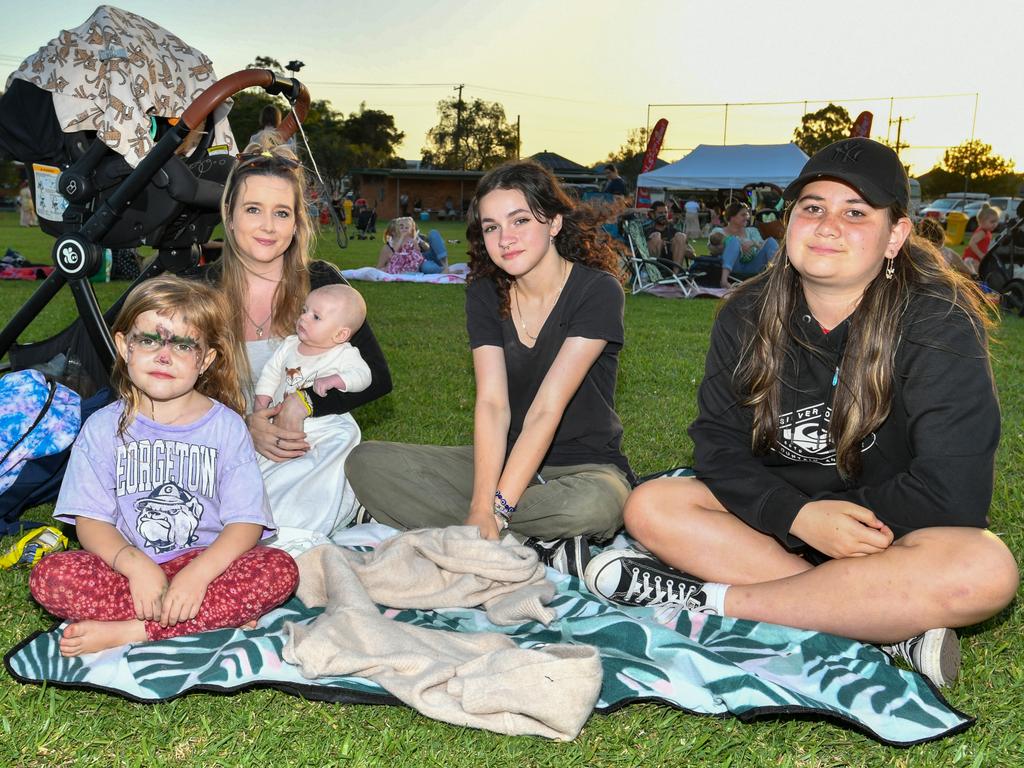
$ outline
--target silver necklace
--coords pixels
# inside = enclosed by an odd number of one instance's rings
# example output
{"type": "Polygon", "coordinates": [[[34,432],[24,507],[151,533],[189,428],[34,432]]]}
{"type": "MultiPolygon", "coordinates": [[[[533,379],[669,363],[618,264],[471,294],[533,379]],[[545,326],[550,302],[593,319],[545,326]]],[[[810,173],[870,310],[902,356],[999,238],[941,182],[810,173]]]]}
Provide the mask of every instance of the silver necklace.
{"type": "MultiPolygon", "coordinates": [[[[534,336],[528,331],[524,317],[519,304],[518,295],[518,284],[514,284],[515,294],[515,307],[520,319],[520,327],[525,335],[532,341],[536,341],[543,327],[544,321],[541,322],[538,332],[538,336],[534,336]]],[[[568,263],[563,260],[563,275],[561,284],[553,295],[551,302],[551,307],[556,303],[558,297],[562,291],[567,280],[568,274],[568,270],[565,265],[568,263]]],[[[545,322],[550,310],[550,306],[544,315],[545,322]]]]}
{"type": "Polygon", "coordinates": [[[243,313],[255,329],[256,335],[259,340],[263,338],[265,326],[272,320],[273,314],[273,308],[267,318],[261,323],[257,323],[245,309],[243,309],[243,313]]]}

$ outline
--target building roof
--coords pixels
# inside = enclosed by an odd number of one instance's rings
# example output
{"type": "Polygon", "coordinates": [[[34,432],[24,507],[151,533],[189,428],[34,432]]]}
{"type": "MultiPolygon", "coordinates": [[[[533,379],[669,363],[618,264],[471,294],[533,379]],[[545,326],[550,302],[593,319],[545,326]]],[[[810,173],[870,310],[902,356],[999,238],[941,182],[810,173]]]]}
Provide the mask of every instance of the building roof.
{"type": "Polygon", "coordinates": [[[547,168],[557,175],[560,174],[581,174],[594,175],[589,169],[556,153],[550,152],[545,150],[528,158],[547,168]]]}
{"type": "Polygon", "coordinates": [[[351,171],[351,175],[376,176],[381,176],[402,179],[414,179],[441,178],[469,180],[475,181],[483,176],[483,171],[459,170],[392,168],[374,168],[372,169],[356,169],[351,171]]]}

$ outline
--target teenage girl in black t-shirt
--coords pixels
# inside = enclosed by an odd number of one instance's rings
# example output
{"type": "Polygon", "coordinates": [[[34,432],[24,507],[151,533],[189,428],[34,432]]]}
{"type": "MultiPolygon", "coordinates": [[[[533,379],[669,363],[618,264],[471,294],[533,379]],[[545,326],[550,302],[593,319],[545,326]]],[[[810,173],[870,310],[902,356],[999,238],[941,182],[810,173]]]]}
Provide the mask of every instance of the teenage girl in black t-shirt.
{"type": "Polygon", "coordinates": [[[476,525],[486,538],[497,538],[504,527],[523,537],[547,540],[538,547],[553,555],[549,563],[575,572],[572,561],[587,558],[585,537],[607,540],[619,527],[632,472],[620,450],[622,429],[613,407],[618,358],[623,339],[623,292],[618,279],[618,257],[600,227],[600,213],[585,206],[574,206],[548,170],[532,162],[511,162],[482,177],[469,211],[470,272],[467,293],[467,322],[476,379],[474,446],[461,448],[365,443],[352,452],[345,470],[358,498],[376,520],[403,528],[457,524],[476,525]]]}

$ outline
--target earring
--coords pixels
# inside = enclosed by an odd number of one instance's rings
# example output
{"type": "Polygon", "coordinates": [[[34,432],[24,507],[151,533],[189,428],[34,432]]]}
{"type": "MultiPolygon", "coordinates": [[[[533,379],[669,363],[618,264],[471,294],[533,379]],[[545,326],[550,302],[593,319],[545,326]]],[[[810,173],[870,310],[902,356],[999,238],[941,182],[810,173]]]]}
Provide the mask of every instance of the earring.
{"type": "Polygon", "coordinates": [[[894,263],[896,257],[889,257],[887,260],[887,264],[885,270],[885,276],[886,280],[892,280],[894,276],[895,272],[894,263]]]}

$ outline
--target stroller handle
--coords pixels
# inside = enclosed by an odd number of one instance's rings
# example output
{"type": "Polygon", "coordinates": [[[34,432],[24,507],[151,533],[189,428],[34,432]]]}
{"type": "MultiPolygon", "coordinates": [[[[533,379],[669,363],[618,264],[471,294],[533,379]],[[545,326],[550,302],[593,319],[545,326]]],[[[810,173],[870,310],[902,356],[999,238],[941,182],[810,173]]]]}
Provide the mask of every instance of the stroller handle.
{"type": "Polygon", "coordinates": [[[246,69],[238,71],[220,79],[193,101],[183,114],[181,120],[190,130],[204,123],[209,114],[228,98],[240,91],[250,87],[261,87],[271,94],[285,94],[293,104],[294,114],[290,113],[282,122],[278,129],[283,141],[289,139],[297,129],[296,114],[300,120],[305,120],[310,104],[310,95],[307,87],[294,78],[286,78],[266,69],[246,69]]]}

